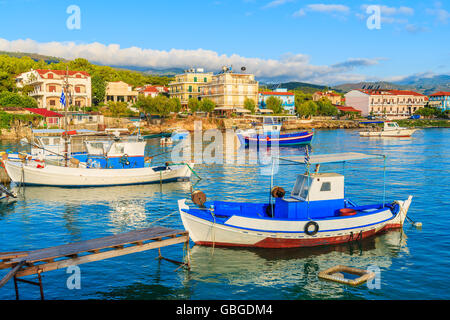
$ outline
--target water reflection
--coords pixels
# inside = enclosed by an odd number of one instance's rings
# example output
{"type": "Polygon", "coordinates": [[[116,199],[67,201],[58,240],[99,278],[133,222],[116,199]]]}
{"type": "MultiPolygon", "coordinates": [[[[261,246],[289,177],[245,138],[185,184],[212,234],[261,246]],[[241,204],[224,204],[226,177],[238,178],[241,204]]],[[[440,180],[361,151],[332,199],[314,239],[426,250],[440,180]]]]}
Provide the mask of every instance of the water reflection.
{"type": "Polygon", "coordinates": [[[370,238],[363,241],[333,246],[327,246],[312,248],[280,249],[273,250],[257,249],[215,248],[199,246],[194,246],[191,250],[191,277],[195,280],[205,282],[218,283],[223,282],[238,286],[253,285],[268,287],[291,286],[302,282],[306,286],[311,286],[311,282],[317,282],[317,276],[318,272],[339,264],[365,269],[370,265],[375,265],[384,270],[391,266],[393,258],[397,257],[402,252],[408,254],[406,243],[406,236],[402,230],[394,230],[379,236],[370,238]]]}

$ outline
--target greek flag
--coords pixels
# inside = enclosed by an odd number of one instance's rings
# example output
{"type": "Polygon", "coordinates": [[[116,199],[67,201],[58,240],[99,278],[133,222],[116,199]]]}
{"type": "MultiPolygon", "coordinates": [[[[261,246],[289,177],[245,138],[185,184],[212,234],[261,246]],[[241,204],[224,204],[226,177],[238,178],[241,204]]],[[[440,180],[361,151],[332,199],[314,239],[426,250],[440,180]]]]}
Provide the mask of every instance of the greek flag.
{"type": "Polygon", "coordinates": [[[64,91],[63,90],[60,98],[60,103],[65,106],[66,103],[64,91]]]}

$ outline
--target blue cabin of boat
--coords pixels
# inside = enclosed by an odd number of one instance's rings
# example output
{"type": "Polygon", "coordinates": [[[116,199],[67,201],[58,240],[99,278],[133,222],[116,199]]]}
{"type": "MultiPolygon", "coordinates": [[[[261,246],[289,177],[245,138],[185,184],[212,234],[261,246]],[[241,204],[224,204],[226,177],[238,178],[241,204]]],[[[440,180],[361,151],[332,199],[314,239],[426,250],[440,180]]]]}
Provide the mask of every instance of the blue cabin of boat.
{"type": "MultiPolygon", "coordinates": [[[[313,173],[309,175],[305,174],[299,175],[290,195],[280,198],[276,198],[274,204],[262,203],[244,203],[219,201],[207,202],[204,206],[214,209],[214,217],[226,219],[234,215],[256,218],[261,218],[287,220],[295,220],[322,219],[340,216],[340,209],[345,208],[348,202],[344,196],[344,176],[336,173],[313,173]]],[[[208,219],[208,211],[196,209],[191,209],[197,213],[193,213],[208,219]]]]}

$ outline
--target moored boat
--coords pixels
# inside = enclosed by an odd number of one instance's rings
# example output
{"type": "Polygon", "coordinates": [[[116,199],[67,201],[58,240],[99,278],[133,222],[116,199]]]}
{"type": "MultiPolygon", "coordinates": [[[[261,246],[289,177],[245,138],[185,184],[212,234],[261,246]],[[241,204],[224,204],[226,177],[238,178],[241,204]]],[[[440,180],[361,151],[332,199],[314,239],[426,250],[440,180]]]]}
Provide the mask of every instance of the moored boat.
{"type": "MultiPolygon", "coordinates": [[[[417,129],[411,128],[400,127],[397,122],[389,121],[384,121],[383,128],[373,127],[366,131],[359,132],[361,137],[411,137],[413,133],[417,131],[417,129]]],[[[373,123],[379,123],[378,121],[373,123]]]]}
{"type": "Polygon", "coordinates": [[[39,164],[27,161],[22,162],[7,160],[4,163],[7,172],[13,182],[28,185],[38,185],[68,187],[93,187],[123,185],[143,184],[152,183],[160,183],[189,180],[192,172],[193,163],[162,166],[122,169],[83,168],[56,166],[43,163],[39,164]]]}
{"type": "Polygon", "coordinates": [[[281,133],[282,123],[275,120],[275,117],[264,117],[263,119],[262,126],[246,130],[238,130],[236,133],[241,145],[247,147],[263,145],[270,146],[274,145],[283,146],[292,146],[310,144],[312,140],[314,133],[313,131],[309,132],[310,131],[295,132],[283,134],[281,133]]]}
{"type": "MultiPolygon", "coordinates": [[[[179,211],[182,222],[194,243],[202,245],[277,248],[304,247],[335,244],[363,239],[374,235],[389,229],[402,227],[412,200],[412,195],[405,201],[384,202],[373,204],[357,205],[344,195],[344,176],[337,173],[318,172],[321,164],[345,162],[367,159],[384,158],[383,156],[349,152],[340,154],[320,155],[308,157],[306,173],[298,175],[291,193],[288,197],[280,186],[271,189],[271,200],[267,203],[253,203],[214,201],[207,202],[204,194],[198,191],[192,194],[192,199],[197,206],[189,206],[184,198],[178,201],[179,211]],[[309,172],[309,165],[317,164],[315,172],[309,172]]],[[[304,164],[304,157],[291,157],[282,159],[293,164],[304,164]]]]}

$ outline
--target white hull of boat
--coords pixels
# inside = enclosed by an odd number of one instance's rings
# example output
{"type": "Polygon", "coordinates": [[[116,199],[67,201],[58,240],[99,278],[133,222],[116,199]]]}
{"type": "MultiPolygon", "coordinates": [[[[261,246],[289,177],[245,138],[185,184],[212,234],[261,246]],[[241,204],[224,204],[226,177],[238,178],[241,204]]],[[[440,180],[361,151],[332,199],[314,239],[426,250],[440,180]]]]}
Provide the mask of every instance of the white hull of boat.
{"type": "MultiPolygon", "coordinates": [[[[180,181],[186,180],[190,178],[192,172],[187,165],[176,165],[170,166],[163,170],[157,171],[150,167],[130,169],[97,169],[75,168],[50,165],[46,165],[42,168],[29,165],[23,165],[19,162],[9,161],[4,161],[5,168],[12,181],[18,183],[23,183],[27,185],[38,185],[68,187],[83,187],[106,186],[125,185],[155,183],[163,182],[180,181]]],[[[194,164],[189,164],[192,169],[194,164]]]]}
{"type": "Polygon", "coordinates": [[[380,131],[367,131],[359,132],[360,136],[363,137],[409,137],[418,129],[402,129],[398,130],[380,131]]]}
{"type": "Polygon", "coordinates": [[[296,247],[302,247],[334,244],[362,239],[388,229],[402,227],[412,200],[412,195],[405,201],[398,201],[401,210],[395,217],[389,209],[371,215],[357,216],[350,218],[316,220],[320,230],[314,235],[308,235],[304,232],[305,224],[309,221],[294,221],[267,219],[259,219],[236,216],[232,216],[223,224],[214,223],[187,213],[182,210],[189,209],[184,200],[178,200],[179,212],[184,226],[191,238],[196,244],[205,245],[253,247],[281,248],[296,247]]]}

